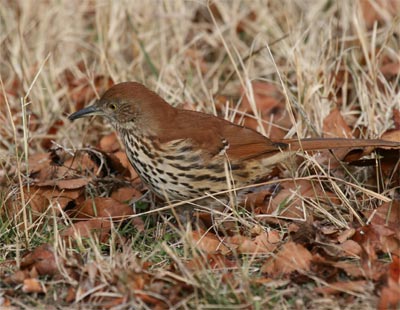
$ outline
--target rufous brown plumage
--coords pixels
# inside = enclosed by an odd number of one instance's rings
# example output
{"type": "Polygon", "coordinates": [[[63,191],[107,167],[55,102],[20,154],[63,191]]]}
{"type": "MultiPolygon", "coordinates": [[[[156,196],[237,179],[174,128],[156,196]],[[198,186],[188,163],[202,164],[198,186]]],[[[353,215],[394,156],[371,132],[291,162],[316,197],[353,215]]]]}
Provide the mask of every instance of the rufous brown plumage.
{"type": "Polygon", "coordinates": [[[93,105],[69,115],[70,120],[92,115],[99,115],[107,118],[118,132],[125,146],[128,159],[143,181],[157,196],[171,200],[185,200],[201,196],[207,193],[211,194],[226,190],[231,187],[240,187],[252,184],[269,174],[278,163],[285,160],[296,151],[301,150],[305,151],[327,149],[365,147],[400,147],[400,143],[381,140],[347,139],[320,139],[284,140],[274,141],[249,128],[243,127],[209,114],[174,108],[158,95],[141,84],[134,82],[125,82],[113,86],[93,105]]]}

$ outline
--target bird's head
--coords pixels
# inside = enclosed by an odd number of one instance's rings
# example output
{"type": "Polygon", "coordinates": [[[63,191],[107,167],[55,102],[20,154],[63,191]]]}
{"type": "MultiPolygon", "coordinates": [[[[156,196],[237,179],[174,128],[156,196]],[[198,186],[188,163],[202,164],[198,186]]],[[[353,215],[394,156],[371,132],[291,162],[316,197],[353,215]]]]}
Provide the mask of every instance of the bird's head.
{"type": "Polygon", "coordinates": [[[107,118],[115,127],[128,127],[131,123],[144,122],[152,115],[157,114],[162,114],[164,110],[168,110],[172,107],[155,93],[150,90],[140,83],[132,82],[123,82],[113,86],[104,93],[103,96],[92,105],[78,111],[72,114],[68,117],[71,121],[79,118],[98,115],[107,118]]]}

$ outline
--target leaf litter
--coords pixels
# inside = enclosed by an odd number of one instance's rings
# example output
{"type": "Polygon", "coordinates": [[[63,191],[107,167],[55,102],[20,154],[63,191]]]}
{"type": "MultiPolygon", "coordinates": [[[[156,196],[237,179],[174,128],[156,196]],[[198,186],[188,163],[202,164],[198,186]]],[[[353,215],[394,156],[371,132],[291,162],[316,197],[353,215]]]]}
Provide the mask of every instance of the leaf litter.
{"type": "MultiPolygon", "coordinates": [[[[398,227],[400,219],[400,201],[396,193],[390,193],[391,201],[382,202],[362,191],[343,193],[343,184],[334,187],[330,178],[321,178],[320,167],[329,167],[329,176],[344,180],[346,176],[341,161],[365,165],[378,162],[387,188],[393,189],[399,182],[399,152],[395,150],[375,150],[371,148],[349,153],[346,149],[314,153],[314,161],[299,165],[299,171],[311,171],[316,177],[312,179],[303,179],[297,174],[290,180],[279,181],[287,175],[287,170],[280,169],[270,183],[247,195],[242,211],[255,215],[257,223],[253,219],[245,226],[238,220],[236,229],[228,232],[216,230],[211,221],[204,227],[190,231],[186,239],[196,251],[184,259],[182,266],[177,262],[156,262],[140,257],[117,257],[112,269],[104,260],[91,261],[77,251],[69,251],[67,256],[59,254],[60,248],[47,242],[26,251],[20,259],[0,263],[0,268],[6,266],[9,272],[0,272],[0,279],[10,287],[1,305],[8,306],[10,296],[20,289],[24,294],[45,294],[51,289],[52,281],[70,280],[60,299],[69,304],[84,301],[105,309],[117,307],[133,299],[138,300],[154,309],[168,309],[197,290],[196,282],[186,273],[190,271],[200,278],[207,278],[211,271],[221,274],[220,280],[234,288],[240,288],[240,279],[235,278],[234,270],[239,270],[246,259],[253,260],[260,273],[250,282],[255,285],[270,283],[286,288],[309,283],[318,296],[354,296],[368,292],[379,297],[378,309],[396,308],[400,303],[400,233],[398,227]],[[354,209],[365,223],[356,220],[354,209]]],[[[63,242],[70,242],[79,248],[79,240],[95,238],[103,244],[114,241],[114,228],[127,220],[141,234],[146,228],[142,218],[136,215],[129,203],[143,196],[144,190],[136,173],[129,163],[121,144],[114,133],[102,136],[95,148],[69,150],[55,146],[52,139],[66,124],[60,119],[55,119],[49,125],[40,146],[49,152],[31,154],[26,170],[28,177],[20,188],[14,183],[7,193],[1,215],[23,223],[23,209],[29,210],[31,223],[44,224],[43,217],[49,220],[55,218],[58,223],[63,242]]],[[[266,81],[251,81],[252,95],[240,87],[234,97],[219,95],[216,108],[220,115],[232,115],[234,121],[258,130],[262,127],[268,135],[280,138],[287,134],[292,125],[280,87],[266,81]],[[260,124],[253,116],[259,112],[266,123],[260,124]],[[231,102],[239,102],[238,106],[230,107],[231,102]]],[[[337,104],[323,120],[323,133],[325,137],[362,137],[363,128],[355,124],[357,117],[344,117],[340,112],[345,96],[352,96],[352,86],[356,83],[349,68],[343,63],[331,77],[335,81],[332,92],[327,97],[337,104]]],[[[100,74],[95,76],[92,81],[80,76],[88,68],[81,62],[77,64],[78,72],[64,71],[59,83],[67,86],[67,96],[77,110],[85,106],[113,84],[113,79],[100,74]]],[[[398,11],[396,1],[378,1],[374,7],[367,1],[359,2],[367,28],[384,23],[398,11]]],[[[202,73],[208,73],[218,54],[204,55],[200,48],[189,47],[185,53],[194,67],[198,65],[202,73]]],[[[395,81],[399,74],[399,62],[395,57],[385,55],[378,64],[380,72],[388,82],[395,81]]],[[[393,128],[386,131],[380,138],[399,142],[400,116],[399,109],[393,109],[393,128]]],[[[257,12],[251,11],[238,21],[234,28],[243,35],[252,30],[252,23],[257,20],[257,12]]],[[[202,23],[210,32],[213,25],[209,10],[197,10],[193,23],[202,23]]],[[[22,84],[16,78],[5,90],[6,96],[17,98],[22,84]]],[[[365,183],[378,191],[380,185],[374,168],[365,183]]],[[[32,111],[29,131],[34,132],[39,129],[40,118],[32,111]]],[[[209,8],[218,23],[222,23],[224,17],[216,3],[209,8]]],[[[13,123],[21,126],[20,111],[12,107],[13,123]]],[[[7,115],[3,96],[0,95],[1,116],[7,115]]],[[[361,113],[360,105],[352,104],[352,116],[361,113]]],[[[8,167],[7,175],[17,176],[16,167],[8,167]]],[[[115,242],[117,247],[127,247],[122,237],[115,242]]],[[[0,130],[1,137],[8,136],[3,126],[0,130]]],[[[4,139],[1,144],[13,143],[4,139]]]]}
{"type": "MultiPolygon", "coordinates": [[[[233,257],[244,255],[257,257],[261,264],[260,271],[268,281],[288,278],[294,283],[303,283],[304,279],[319,276],[329,267],[328,284],[315,288],[315,292],[324,295],[344,293],[357,294],[369,289],[371,281],[387,281],[382,290],[381,305],[392,305],[399,301],[392,296],[398,291],[398,285],[392,278],[397,276],[386,277],[389,271],[395,269],[394,263],[398,262],[400,238],[396,225],[399,217],[399,204],[386,202],[374,210],[364,212],[364,216],[370,220],[367,227],[352,222],[353,227],[343,228],[326,223],[327,213],[334,219],[335,208],[343,206],[342,200],[328,183],[317,180],[280,181],[278,186],[267,186],[247,195],[245,208],[256,214],[261,223],[286,227],[287,233],[283,234],[274,229],[267,231],[255,229],[253,236],[236,232],[229,236],[221,236],[213,231],[193,230],[190,239],[196,249],[203,254],[194,256],[185,263],[186,268],[200,272],[209,269],[230,270],[238,267],[238,261],[233,257]],[[380,261],[381,254],[390,254],[393,259],[391,265],[380,261]],[[347,280],[341,280],[343,272],[347,280]]],[[[44,214],[64,215],[69,219],[69,226],[59,232],[61,237],[72,242],[81,238],[95,238],[103,243],[107,243],[114,227],[132,217],[131,224],[141,233],[146,227],[140,217],[135,217],[130,201],[144,194],[136,173],[130,165],[116,135],[112,133],[101,138],[97,149],[66,150],[61,148],[51,148],[48,153],[36,154],[30,157],[28,165],[29,184],[24,185],[23,192],[33,216],[37,220],[44,214]],[[105,187],[109,197],[88,195],[88,189],[101,185],[105,187]],[[112,182],[105,181],[112,175],[112,182]]],[[[46,286],[37,277],[44,275],[53,277],[59,274],[59,266],[67,262],[57,260],[52,246],[44,244],[26,255],[19,270],[3,279],[7,283],[21,283],[23,293],[46,293],[46,286]]],[[[80,284],[69,288],[65,301],[91,298],[85,295],[96,286],[99,271],[90,272],[92,264],[66,268],[80,284]],[[81,274],[78,280],[75,274],[81,274]]],[[[130,291],[142,291],[146,288],[159,290],[153,281],[158,278],[155,273],[142,270],[138,273],[129,273],[124,280],[126,284],[122,288],[117,277],[109,283],[115,283],[123,296],[130,291]]],[[[351,129],[335,109],[324,121],[324,131],[331,137],[352,137],[351,129]]],[[[316,164],[326,164],[346,157],[347,152],[331,153],[318,154],[316,164]]],[[[9,207],[2,211],[19,215],[20,210],[15,209],[20,193],[8,199],[9,207]]],[[[134,295],[147,304],[160,305],[160,300],[148,294],[138,293],[134,295]]],[[[127,297],[114,298],[102,297],[103,303],[111,307],[125,301],[127,297]]],[[[232,284],[237,282],[229,271],[222,277],[232,284]]],[[[255,92],[262,92],[261,84],[256,84],[255,92]]],[[[340,171],[340,165],[332,165],[332,169],[340,171]]],[[[163,294],[172,294],[172,291],[161,290],[163,294]]],[[[356,160],[372,152],[357,156],[356,160]]],[[[262,93],[256,96],[263,101],[262,93]]],[[[173,289],[175,298],[180,296],[173,289]]]]}

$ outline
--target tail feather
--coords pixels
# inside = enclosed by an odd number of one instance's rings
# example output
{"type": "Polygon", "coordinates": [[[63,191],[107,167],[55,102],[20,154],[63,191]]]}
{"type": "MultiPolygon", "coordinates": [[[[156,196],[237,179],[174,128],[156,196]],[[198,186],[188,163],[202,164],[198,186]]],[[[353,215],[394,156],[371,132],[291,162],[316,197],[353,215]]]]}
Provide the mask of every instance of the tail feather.
{"type": "Polygon", "coordinates": [[[371,147],[377,148],[392,149],[400,149],[400,142],[389,141],[385,140],[377,139],[357,139],[335,138],[311,138],[307,139],[289,139],[277,141],[274,141],[274,143],[282,143],[287,145],[287,150],[298,151],[308,151],[328,149],[335,149],[344,148],[353,149],[371,147]]]}

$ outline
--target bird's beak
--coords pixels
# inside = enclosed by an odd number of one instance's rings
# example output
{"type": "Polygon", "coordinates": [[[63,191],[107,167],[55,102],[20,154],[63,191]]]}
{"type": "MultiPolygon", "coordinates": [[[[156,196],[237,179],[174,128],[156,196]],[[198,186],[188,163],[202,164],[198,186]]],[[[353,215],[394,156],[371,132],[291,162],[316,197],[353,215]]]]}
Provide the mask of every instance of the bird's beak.
{"type": "Polygon", "coordinates": [[[102,114],[100,109],[99,108],[96,104],[89,106],[74,113],[69,116],[68,115],[68,119],[72,121],[79,118],[95,115],[98,115],[102,114]]]}

